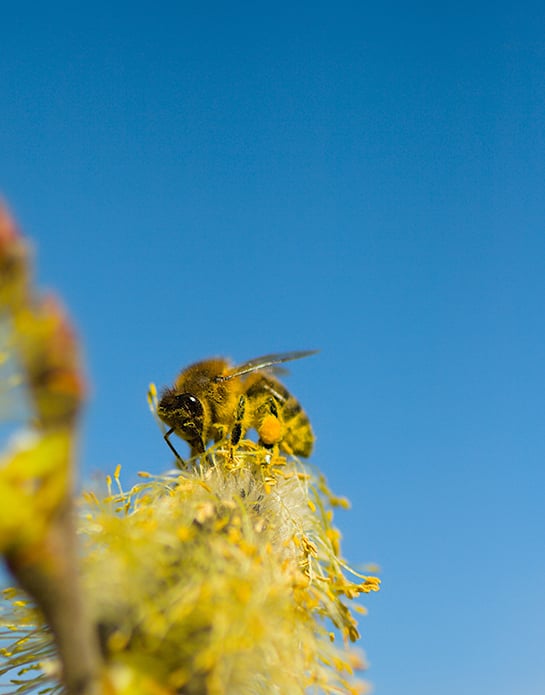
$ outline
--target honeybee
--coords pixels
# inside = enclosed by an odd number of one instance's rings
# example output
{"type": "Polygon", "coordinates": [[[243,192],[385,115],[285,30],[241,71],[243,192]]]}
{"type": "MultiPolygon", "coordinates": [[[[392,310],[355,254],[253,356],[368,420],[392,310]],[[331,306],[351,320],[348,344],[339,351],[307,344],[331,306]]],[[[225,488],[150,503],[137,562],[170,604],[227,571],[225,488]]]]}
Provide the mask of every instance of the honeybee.
{"type": "Polygon", "coordinates": [[[172,387],[163,389],[157,408],[157,415],[169,428],[163,437],[177,458],[181,460],[169,438],[173,432],[190,444],[191,456],[202,454],[209,443],[228,439],[231,452],[248,430],[253,429],[257,432],[260,444],[268,449],[277,446],[286,453],[306,457],[310,455],[313,447],[314,435],[308,418],[299,403],[271,373],[270,367],[313,354],[317,351],[294,351],[255,358],[237,366],[232,366],[229,360],[221,357],[204,360],[191,365],[181,372],[172,387]]]}

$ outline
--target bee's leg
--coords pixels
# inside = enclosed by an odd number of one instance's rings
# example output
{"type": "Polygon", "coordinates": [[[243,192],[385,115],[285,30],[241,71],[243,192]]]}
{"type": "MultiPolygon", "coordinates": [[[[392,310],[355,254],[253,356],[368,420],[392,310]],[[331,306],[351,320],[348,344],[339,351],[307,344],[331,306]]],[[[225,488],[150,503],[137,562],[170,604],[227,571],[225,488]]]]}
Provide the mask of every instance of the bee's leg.
{"type": "Polygon", "coordinates": [[[237,408],[236,414],[236,418],[231,435],[231,442],[233,446],[236,446],[239,442],[242,436],[242,423],[244,418],[246,406],[246,399],[244,395],[241,395],[239,401],[237,408]]]}
{"type": "Polygon", "coordinates": [[[264,448],[277,450],[279,442],[282,440],[284,429],[283,422],[280,415],[277,401],[271,396],[264,405],[261,410],[259,423],[257,427],[257,431],[259,436],[259,442],[264,448]]]}
{"type": "Polygon", "coordinates": [[[246,399],[243,393],[240,397],[237,407],[235,421],[231,432],[229,450],[231,460],[233,459],[234,449],[239,443],[242,437],[243,431],[243,424],[246,408],[246,399]]]}
{"type": "Polygon", "coordinates": [[[177,466],[180,468],[186,467],[186,463],[179,454],[174,446],[169,439],[170,435],[174,433],[174,428],[170,428],[164,435],[164,439],[171,450],[174,454],[177,460],[177,466]]]}

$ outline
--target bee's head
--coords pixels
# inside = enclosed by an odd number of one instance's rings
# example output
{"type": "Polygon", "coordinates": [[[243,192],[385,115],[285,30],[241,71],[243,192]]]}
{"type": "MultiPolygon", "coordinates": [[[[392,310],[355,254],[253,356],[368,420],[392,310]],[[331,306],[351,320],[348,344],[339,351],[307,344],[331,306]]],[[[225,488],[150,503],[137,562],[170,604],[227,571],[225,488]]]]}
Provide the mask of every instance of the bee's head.
{"type": "Polygon", "coordinates": [[[202,402],[191,393],[178,393],[169,389],[163,393],[157,407],[157,414],[165,424],[174,429],[175,433],[188,442],[191,446],[200,451],[204,451],[204,424],[205,415],[202,402]]]}

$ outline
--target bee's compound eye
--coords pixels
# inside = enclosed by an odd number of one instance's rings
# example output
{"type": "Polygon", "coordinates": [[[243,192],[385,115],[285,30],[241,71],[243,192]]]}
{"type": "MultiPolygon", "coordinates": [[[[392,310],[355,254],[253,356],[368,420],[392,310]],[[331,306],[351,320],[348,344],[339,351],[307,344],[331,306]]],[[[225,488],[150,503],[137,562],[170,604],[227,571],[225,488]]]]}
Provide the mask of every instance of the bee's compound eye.
{"type": "Polygon", "coordinates": [[[201,417],[203,414],[203,408],[201,403],[199,399],[193,395],[189,393],[184,393],[176,396],[176,400],[179,407],[184,410],[188,412],[191,416],[196,417],[201,417]]]}

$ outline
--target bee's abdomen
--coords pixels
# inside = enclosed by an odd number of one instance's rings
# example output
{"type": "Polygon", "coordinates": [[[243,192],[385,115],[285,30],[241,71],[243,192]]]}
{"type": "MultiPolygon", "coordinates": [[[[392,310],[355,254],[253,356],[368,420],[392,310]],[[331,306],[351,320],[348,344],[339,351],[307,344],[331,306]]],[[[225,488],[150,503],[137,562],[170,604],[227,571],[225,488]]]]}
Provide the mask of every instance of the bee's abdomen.
{"type": "Polygon", "coordinates": [[[247,397],[253,404],[253,408],[258,420],[267,413],[275,416],[282,424],[282,435],[278,442],[279,447],[287,453],[305,457],[310,456],[314,443],[314,434],[308,417],[298,401],[282,384],[272,377],[260,375],[247,391],[247,397]],[[275,407],[271,409],[270,402],[274,403],[275,407]]]}
{"type": "Polygon", "coordinates": [[[282,418],[284,422],[285,431],[281,445],[285,450],[296,455],[306,457],[310,456],[314,443],[314,434],[308,417],[298,401],[294,397],[290,395],[282,409],[282,418]]]}

